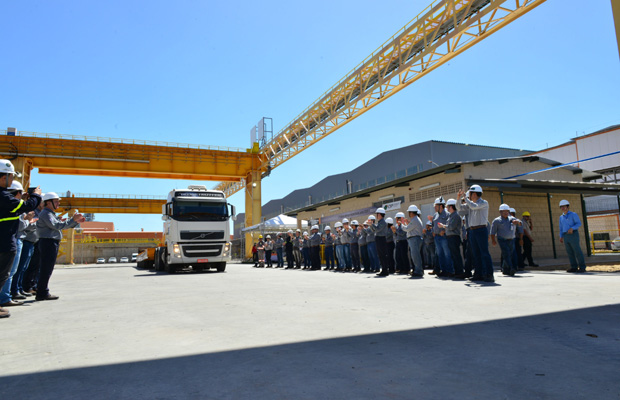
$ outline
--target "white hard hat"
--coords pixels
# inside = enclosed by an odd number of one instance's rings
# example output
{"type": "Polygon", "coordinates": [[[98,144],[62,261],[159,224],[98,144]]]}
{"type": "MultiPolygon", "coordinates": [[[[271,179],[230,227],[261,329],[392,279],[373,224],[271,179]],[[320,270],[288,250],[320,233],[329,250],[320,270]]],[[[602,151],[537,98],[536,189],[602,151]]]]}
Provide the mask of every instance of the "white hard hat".
{"type": "Polygon", "coordinates": [[[427,221],[426,224],[428,226],[432,226],[432,222],[431,221],[427,221]]]}
{"type": "Polygon", "coordinates": [[[287,233],[293,233],[293,231],[292,230],[288,230],[287,233]]]}
{"type": "Polygon", "coordinates": [[[341,227],[344,225],[340,222],[336,222],[334,226],[335,226],[335,228],[341,227]]]}
{"type": "Polygon", "coordinates": [[[300,229],[296,229],[296,232],[300,232],[301,234],[301,230],[300,229]]]}
{"type": "Polygon", "coordinates": [[[440,197],[435,200],[434,205],[445,205],[445,201],[441,195],[440,197]]]}
{"type": "Polygon", "coordinates": [[[21,183],[17,181],[13,181],[9,188],[7,189],[10,191],[19,191],[23,192],[24,191],[23,187],[21,183]]]}
{"type": "Polygon", "coordinates": [[[331,230],[330,226],[326,226],[324,229],[324,231],[328,231],[327,230],[331,231],[331,230]]]}
{"type": "Polygon", "coordinates": [[[389,224],[393,224],[394,222],[392,218],[388,217],[387,219],[386,217],[386,223],[389,224]]]}
{"type": "Polygon", "coordinates": [[[42,201],[44,201],[56,199],[60,200],[60,197],[54,192],[47,192],[49,193],[45,193],[42,197],[42,201]]]}
{"type": "Polygon", "coordinates": [[[506,204],[501,204],[499,208],[499,211],[510,211],[510,207],[506,204]]]}
{"type": "Polygon", "coordinates": [[[345,217],[342,221],[343,224],[349,223],[349,220],[346,218],[345,217]]]}
{"type": "Polygon", "coordinates": [[[417,206],[415,205],[410,205],[407,210],[409,212],[419,213],[419,210],[417,206]]]}
{"type": "Polygon", "coordinates": [[[370,215],[368,218],[370,220],[374,220],[372,221],[376,220],[376,217],[374,215],[370,215]]]}
{"type": "Polygon", "coordinates": [[[351,226],[352,225],[358,226],[359,224],[357,220],[352,220],[351,222],[351,226]]]}
{"type": "Polygon", "coordinates": [[[483,192],[481,186],[477,185],[472,185],[469,190],[470,192],[474,192],[481,193],[483,192]]]}
{"type": "Polygon", "coordinates": [[[568,206],[571,204],[566,200],[564,199],[560,201],[559,205],[560,207],[563,206],[568,206]]]}
{"type": "Polygon", "coordinates": [[[381,207],[379,207],[375,212],[375,213],[384,214],[386,213],[385,209],[381,207]]]}
{"type": "Polygon", "coordinates": [[[8,174],[19,175],[15,170],[15,169],[12,163],[8,160],[4,159],[0,159],[0,174],[8,174]]]}
{"type": "Polygon", "coordinates": [[[453,205],[451,206],[456,206],[456,202],[457,203],[455,199],[450,199],[446,202],[446,206],[453,205]]]}
{"type": "Polygon", "coordinates": [[[271,236],[270,235],[266,235],[266,238],[271,239],[271,236]]]}
{"type": "Polygon", "coordinates": [[[317,230],[319,229],[318,225],[313,225],[311,228],[311,230],[317,230]]]}
{"type": "Polygon", "coordinates": [[[402,212],[398,212],[397,214],[396,212],[395,218],[404,218],[405,216],[406,215],[402,212]]]}
{"type": "Polygon", "coordinates": [[[308,236],[308,232],[306,231],[304,231],[303,234],[304,236],[308,236]]]}
{"type": "Polygon", "coordinates": [[[515,208],[513,208],[511,207],[509,211],[512,213],[515,213],[516,215],[516,211],[515,208]]]}

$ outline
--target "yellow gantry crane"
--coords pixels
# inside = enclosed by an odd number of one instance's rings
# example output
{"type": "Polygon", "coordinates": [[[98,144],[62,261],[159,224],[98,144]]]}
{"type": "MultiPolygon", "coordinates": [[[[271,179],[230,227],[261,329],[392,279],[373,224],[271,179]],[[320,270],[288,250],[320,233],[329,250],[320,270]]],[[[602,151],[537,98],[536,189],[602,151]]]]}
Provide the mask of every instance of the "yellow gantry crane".
{"type": "MultiPolygon", "coordinates": [[[[28,185],[31,168],[37,167],[41,173],[105,176],[118,176],[222,181],[215,188],[224,191],[227,197],[245,188],[245,225],[249,226],[259,223],[261,218],[261,179],[265,174],[435,69],[544,2],[546,0],[435,0],[431,4],[296,117],[268,142],[259,149],[256,143],[252,149],[219,148],[126,140],[45,135],[22,132],[15,136],[0,136],[0,154],[16,161],[16,166],[24,175],[24,183],[28,185]]],[[[620,0],[611,0],[616,17],[616,29],[620,33],[620,0]]],[[[251,240],[246,237],[246,254],[250,254],[251,240]]]]}

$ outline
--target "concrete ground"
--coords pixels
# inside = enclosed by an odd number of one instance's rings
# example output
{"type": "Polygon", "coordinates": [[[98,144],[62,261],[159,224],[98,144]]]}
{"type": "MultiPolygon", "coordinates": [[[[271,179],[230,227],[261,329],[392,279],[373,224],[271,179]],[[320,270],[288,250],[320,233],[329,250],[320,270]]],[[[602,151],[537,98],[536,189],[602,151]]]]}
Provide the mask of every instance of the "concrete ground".
{"type": "Polygon", "coordinates": [[[0,321],[0,398],[55,399],[378,399],[386,398],[403,399],[618,399],[620,395],[620,273],[524,272],[515,277],[496,276],[496,284],[480,284],[431,278],[413,280],[401,275],[378,279],[373,275],[293,270],[255,269],[248,265],[230,264],[225,273],[184,273],[173,275],[140,270],[128,265],[89,265],[57,268],[51,282],[52,292],[60,296],[59,301],[41,302],[27,301],[27,305],[11,308],[12,317],[0,321]]]}

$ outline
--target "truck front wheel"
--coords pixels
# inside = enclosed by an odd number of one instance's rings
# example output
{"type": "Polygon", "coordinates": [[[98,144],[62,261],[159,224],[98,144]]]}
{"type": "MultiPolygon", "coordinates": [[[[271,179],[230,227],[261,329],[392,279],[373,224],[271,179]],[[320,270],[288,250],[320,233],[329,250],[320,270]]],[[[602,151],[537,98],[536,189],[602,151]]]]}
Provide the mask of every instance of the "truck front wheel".
{"type": "Polygon", "coordinates": [[[176,273],[176,265],[172,263],[168,263],[168,258],[167,247],[164,251],[163,258],[164,266],[164,270],[170,274],[172,274],[176,273]]]}
{"type": "Polygon", "coordinates": [[[217,264],[217,268],[216,266],[218,272],[224,272],[226,268],[226,262],[221,262],[217,264]]]}

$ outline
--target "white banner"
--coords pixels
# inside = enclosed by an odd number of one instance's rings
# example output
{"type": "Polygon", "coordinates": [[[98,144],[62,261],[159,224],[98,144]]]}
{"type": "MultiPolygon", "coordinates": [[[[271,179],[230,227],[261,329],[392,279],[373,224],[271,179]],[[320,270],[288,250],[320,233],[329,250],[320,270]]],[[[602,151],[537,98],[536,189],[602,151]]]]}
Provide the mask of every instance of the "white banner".
{"type": "Polygon", "coordinates": [[[394,201],[396,202],[392,202],[384,204],[383,207],[386,211],[386,212],[400,209],[401,205],[401,201],[394,201]]]}

